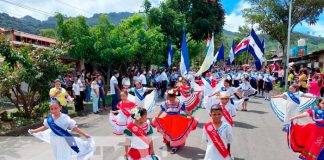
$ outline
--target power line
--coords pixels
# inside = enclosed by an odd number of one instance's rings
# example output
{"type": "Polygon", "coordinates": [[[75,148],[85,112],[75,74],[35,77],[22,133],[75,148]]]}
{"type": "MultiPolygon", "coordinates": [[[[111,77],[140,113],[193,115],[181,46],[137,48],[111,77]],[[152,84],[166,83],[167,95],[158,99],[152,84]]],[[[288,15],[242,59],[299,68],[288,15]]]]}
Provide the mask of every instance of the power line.
{"type": "Polygon", "coordinates": [[[21,4],[13,2],[6,0],[0,0],[0,1],[13,5],[18,7],[23,8],[30,11],[35,12],[48,16],[54,16],[54,14],[44,11],[34,8],[21,4]]]}
{"type": "Polygon", "coordinates": [[[58,2],[62,4],[70,7],[78,10],[90,15],[93,15],[87,11],[83,9],[81,9],[72,5],[61,0],[55,0],[58,2]]]}
{"type": "Polygon", "coordinates": [[[0,9],[1,13],[5,13],[9,15],[9,16],[12,15],[13,15],[17,17],[24,17],[24,15],[22,15],[8,11],[2,10],[4,9],[0,9]]]}

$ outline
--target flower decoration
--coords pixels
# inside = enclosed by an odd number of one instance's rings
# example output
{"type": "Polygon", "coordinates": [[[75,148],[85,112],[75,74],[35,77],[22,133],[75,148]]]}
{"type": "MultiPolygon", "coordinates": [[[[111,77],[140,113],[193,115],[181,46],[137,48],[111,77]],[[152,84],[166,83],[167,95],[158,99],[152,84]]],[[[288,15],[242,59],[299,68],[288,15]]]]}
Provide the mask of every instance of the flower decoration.
{"type": "Polygon", "coordinates": [[[135,113],[134,119],[139,120],[141,118],[140,113],[135,113]]]}
{"type": "Polygon", "coordinates": [[[171,89],[167,91],[167,94],[170,95],[178,95],[179,93],[177,92],[180,92],[176,89],[171,89]]]}
{"type": "Polygon", "coordinates": [[[132,109],[131,110],[132,115],[133,114],[138,113],[138,109],[136,107],[132,109]]]}
{"type": "Polygon", "coordinates": [[[138,108],[134,107],[136,108],[131,109],[131,113],[134,114],[134,119],[139,120],[141,118],[138,108]]]}

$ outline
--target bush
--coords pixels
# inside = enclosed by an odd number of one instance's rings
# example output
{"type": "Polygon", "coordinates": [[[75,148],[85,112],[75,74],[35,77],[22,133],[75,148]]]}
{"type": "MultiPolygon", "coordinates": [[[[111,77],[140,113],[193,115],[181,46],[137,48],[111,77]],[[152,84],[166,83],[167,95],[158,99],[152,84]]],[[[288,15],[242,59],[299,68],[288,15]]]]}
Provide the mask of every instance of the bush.
{"type": "Polygon", "coordinates": [[[34,118],[38,118],[43,117],[44,114],[48,114],[50,110],[49,103],[50,105],[50,103],[46,101],[41,103],[36,107],[35,107],[32,113],[32,114],[34,118]]]}

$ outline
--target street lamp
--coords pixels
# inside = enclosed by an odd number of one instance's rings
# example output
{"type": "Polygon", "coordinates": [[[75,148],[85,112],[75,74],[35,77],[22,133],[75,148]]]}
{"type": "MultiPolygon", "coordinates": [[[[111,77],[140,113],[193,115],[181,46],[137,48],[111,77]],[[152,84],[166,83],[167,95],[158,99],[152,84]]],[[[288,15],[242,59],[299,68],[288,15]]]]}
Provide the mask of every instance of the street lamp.
{"type": "Polygon", "coordinates": [[[294,0],[290,0],[289,9],[289,16],[288,31],[288,35],[287,50],[286,59],[286,63],[285,67],[286,65],[285,81],[285,89],[287,92],[288,88],[288,79],[289,63],[289,58],[290,42],[291,26],[291,19],[292,5],[292,1],[294,0]]]}

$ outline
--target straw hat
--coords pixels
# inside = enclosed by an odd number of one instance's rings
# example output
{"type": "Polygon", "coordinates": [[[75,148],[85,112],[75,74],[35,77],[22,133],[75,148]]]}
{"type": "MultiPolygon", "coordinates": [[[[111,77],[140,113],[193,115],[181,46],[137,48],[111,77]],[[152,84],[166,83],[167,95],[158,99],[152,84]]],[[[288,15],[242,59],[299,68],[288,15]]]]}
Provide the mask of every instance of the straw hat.
{"type": "Polygon", "coordinates": [[[220,96],[219,94],[218,99],[226,98],[230,98],[231,97],[229,93],[227,92],[220,92],[220,96]]]}

